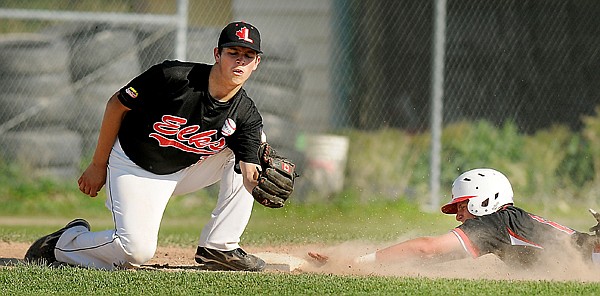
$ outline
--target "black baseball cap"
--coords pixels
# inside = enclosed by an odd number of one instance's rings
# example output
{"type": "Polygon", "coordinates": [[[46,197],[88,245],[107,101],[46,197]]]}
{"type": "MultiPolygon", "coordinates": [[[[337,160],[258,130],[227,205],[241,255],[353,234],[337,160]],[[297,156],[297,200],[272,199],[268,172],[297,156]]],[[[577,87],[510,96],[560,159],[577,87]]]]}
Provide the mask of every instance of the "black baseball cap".
{"type": "Polygon", "coordinates": [[[258,53],[263,53],[260,49],[260,45],[261,41],[260,36],[258,29],[252,25],[248,23],[242,22],[234,22],[227,25],[221,32],[218,42],[218,47],[222,48],[225,47],[233,47],[238,46],[250,48],[258,53]]]}

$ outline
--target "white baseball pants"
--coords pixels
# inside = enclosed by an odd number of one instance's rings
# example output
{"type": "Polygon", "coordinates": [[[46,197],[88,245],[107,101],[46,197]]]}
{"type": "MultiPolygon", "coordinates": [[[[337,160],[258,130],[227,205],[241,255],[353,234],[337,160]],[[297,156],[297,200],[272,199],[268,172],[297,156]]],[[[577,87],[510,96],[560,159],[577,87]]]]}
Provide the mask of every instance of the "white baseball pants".
{"type": "Polygon", "coordinates": [[[240,238],[248,223],[251,213],[254,200],[243,184],[242,175],[234,172],[235,157],[232,151],[227,148],[221,152],[185,169],[169,175],[156,175],[141,168],[132,162],[124,153],[118,140],[115,142],[109,159],[107,181],[105,189],[107,194],[106,206],[111,211],[115,229],[97,232],[88,231],[83,227],[75,227],[68,230],[60,237],[55,250],[55,255],[58,261],[85,267],[110,270],[144,264],[153,257],[156,250],[159,228],[165,208],[171,196],[193,192],[217,182],[221,181],[217,203],[208,222],[202,231],[199,241],[199,246],[222,250],[232,250],[239,247],[240,238]]]}

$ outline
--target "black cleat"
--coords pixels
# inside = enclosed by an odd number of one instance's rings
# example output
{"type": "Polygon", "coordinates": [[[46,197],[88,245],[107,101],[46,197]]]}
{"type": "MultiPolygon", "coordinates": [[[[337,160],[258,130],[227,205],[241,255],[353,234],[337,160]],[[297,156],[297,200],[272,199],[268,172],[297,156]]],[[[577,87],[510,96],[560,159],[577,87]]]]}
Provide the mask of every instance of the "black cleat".
{"type": "Polygon", "coordinates": [[[55,232],[48,235],[42,237],[34,242],[27,251],[25,255],[25,261],[33,263],[37,263],[47,265],[53,264],[56,260],[54,253],[55,248],[59,238],[66,230],[70,228],[79,226],[83,226],[90,230],[90,225],[86,220],[82,219],[75,219],[67,224],[66,226],[55,232]]]}
{"type": "Polygon", "coordinates": [[[247,253],[240,248],[230,251],[223,251],[202,247],[198,247],[195,256],[195,261],[200,264],[201,264],[207,269],[217,271],[263,271],[266,265],[265,261],[253,255],[247,253]]]}

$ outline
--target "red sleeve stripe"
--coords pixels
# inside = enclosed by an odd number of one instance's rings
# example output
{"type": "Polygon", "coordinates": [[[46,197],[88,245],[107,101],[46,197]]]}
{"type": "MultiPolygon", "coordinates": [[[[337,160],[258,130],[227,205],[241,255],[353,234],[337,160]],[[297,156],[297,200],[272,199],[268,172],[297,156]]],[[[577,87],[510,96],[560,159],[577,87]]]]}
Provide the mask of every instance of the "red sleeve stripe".
{"type": "Polygon", "coordinates": [[[467,253],[468,253],[474,258],[480,257],[480,253],[477,247],[474,246],[471,241],[464,232],[464,231],[459,228],[456,228],[451,231],[456,235],[456,236],[467,253]]]}

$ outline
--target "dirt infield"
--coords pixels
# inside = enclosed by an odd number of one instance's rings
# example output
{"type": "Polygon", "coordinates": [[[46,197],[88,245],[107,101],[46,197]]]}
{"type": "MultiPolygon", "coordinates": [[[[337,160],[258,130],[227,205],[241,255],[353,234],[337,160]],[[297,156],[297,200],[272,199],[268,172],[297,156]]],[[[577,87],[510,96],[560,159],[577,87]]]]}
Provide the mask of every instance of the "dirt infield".
{"type": "MultiPolygon", "coordinates": [[[[348,263],[347,258],[373,251],[379,246],[353,242],[331,246],[286,246],[251,248],[244,248],[249,252],[272,252],[289,255],[304,259],[309,262],[292,272],[296,273],[307,272],[346,275],[375,275],[411,277],[447,278],[510,280],[543,280],[600,282],[600,269],[585,264],[572,261],[567,264],[563,262],[550,262],[531,270],[515,270],[508,267],[494,256],[488,255],[475,259],[466,259],[437,264],[418,265],[400,264],[385,266],[380,265],[354,266],[348,263]],[[338,254],[344,254],[344,259],[333,259],[325,265],[320,265],[310,259],[306,252],[317,251],[334,257],[338,254]]],[[[195,246],[188,247],[159,247],[153,259],[143,266],[143,268],[169,271],[184,270],[196,270],[197,266],[193,259],[195,246]]],[[[10,265],[22,259],[29,245],[24,243],[0,242],[0,265],[10,265]]]]}

